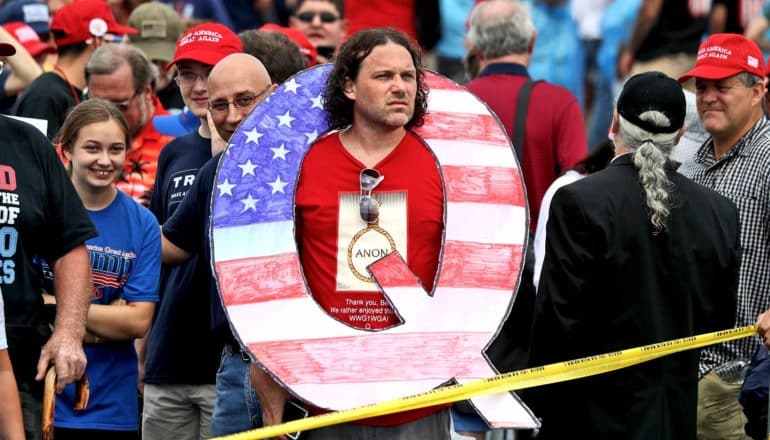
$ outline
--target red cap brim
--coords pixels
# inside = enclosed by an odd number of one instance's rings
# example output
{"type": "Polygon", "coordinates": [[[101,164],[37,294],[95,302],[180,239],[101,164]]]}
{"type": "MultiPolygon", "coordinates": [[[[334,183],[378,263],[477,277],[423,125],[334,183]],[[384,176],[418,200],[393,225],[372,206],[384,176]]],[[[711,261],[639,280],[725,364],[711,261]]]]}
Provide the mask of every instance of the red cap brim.
{"type": "Polygon", "coordinates": [[[697,66],[684,74],[678,78],[679,83],[684,82],[691,78],[699,78],[711,80],[717,80],[724,79],[742,72],[745,71],[735,67],[728,67],[709,65],[704,65],[700,66],[697,66]]]}
{"type": "Polygon", "coordinates": [[[15,47],[11,44],[3,42],[0,42],[0,56],[9,56],[13,55],[17,52],[16,51],[15,47]]]}
{"type": "Polygon", "coordinates": [[[167,65],[166,70],[170,69],[176,64],[181,61],[195,61],[206,65],[213,66],[217,64],[222,59],[228,55],[218,52],[200,50],[202,51],[194,51],[191,53],[185,53],[178,57],[176,57],[167,65]]]}

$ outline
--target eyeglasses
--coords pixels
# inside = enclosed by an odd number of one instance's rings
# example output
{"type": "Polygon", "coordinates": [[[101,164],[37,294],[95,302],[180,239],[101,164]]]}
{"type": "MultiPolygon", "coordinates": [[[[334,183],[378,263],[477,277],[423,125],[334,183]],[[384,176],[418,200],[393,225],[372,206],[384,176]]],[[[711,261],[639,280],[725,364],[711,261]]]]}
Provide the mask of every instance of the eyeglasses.
{"type": "Polygon", "coordinates": [[[229,109],[229,105],[232,104],[237,108],[247,108],[251,106],[270,88],[271,84],[270,84],[256,94],[252,93],[243,94],[230,101],[222,99],[209,102],[208,107],[212,114],[218,114],[220,115],[226,113],[229,109]]]}
{"type": "Polygon", "coordinates": [[[333,23],[337,21],[340,17],[331,12],[327,11],[322,11],[318,12],[314,11],[307,11],[296,14],[296,18],[301,21],[307,23],[313,22],[316,16],[320,17],[321,22],[326,23],[333,23]]]}
{"type": "Polygon", "coordinates": [[[193,71],[179,71],[174,78],[177,83],[180,87],[188,87],[194,84],[197,78],[200,78],[202,82],[206,83],[207,80],[210,73],[210,69],[202,73],[197,73],[193,71]]]}
{"type": "Polygon", "coordinates": [[[113,100],[92,95],[89,93],[88,98],[99,98],[109,102],[116,106],[123,113],[127,112],[129,107],[131,103],[136,97],[141,94],[134,91],[134,93],[131,97],[126,99],[122,101],[117,101],[113,100]]]}
{"type": "Polygon", "coordinates": [[[379,214],[379,202],[371,196],[372,191],[385,179],[376,169],[366,168],[361,171],[360,176],[360,194],[359,209],[362,220],[369,224],[373,224],[378,222],[379,214]]]}

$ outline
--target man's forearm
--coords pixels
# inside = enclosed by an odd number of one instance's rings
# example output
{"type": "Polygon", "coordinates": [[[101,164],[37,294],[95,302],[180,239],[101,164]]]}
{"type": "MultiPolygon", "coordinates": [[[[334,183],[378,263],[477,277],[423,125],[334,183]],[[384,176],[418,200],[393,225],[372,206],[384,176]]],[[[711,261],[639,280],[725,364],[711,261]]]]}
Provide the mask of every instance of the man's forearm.
{"type": "Polygon", "coordinates": [[[644,0],[641,6],[638,17],[627,46],[631,52],[631,53],[635,55],[652,28],[657,21],[662,7],[663,0],[644,0]]]}
{"type": "Polygon", "coordinates": [[[190,259],[193,254],[178,246],[166,237],[161,230],[162,259],[162,263],[169,265],[178,265],[190,259]]]}
{"type": "Polygon", "coordinates": [[[84,244],[74,248],[54,262],[52,266],[54,283],[54,290],[56,294],[57,308],[55,326],[55,332],[60,332],[77,339],[82,339],[85,333],[85,325],[88,308],[92,298],[92,284],[88,253],[84,244]]]}

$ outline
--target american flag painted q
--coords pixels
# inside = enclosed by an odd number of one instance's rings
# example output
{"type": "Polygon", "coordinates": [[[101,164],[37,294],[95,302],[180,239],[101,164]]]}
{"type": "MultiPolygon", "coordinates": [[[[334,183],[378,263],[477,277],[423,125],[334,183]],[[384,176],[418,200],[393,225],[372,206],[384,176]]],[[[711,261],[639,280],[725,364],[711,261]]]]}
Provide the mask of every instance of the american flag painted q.
{"type": "MultiPolygon", "coordinates": [[[[328,130],[323,109],[322,90],[332,65],[324,65],[303,71],[283,84],[245,120],[233,137],[218,169],[212,207],[213,261],[219,291],[234,333],[259,363],[303,401],[328,410],[346,409],[426,391],[451,381],[465,382],[496,374],[483,354],[510,310],[519,277],[528,218],[524,185],[510,142],[495,115],[471,93],[446,78],[427,71],[429,110],[424,126],[415,131],[436,155],[444,181],[445,204],[445,238],[437,283],[432,296],[425,292],[399,255],[395,252],[368,267],[403,324],[377,332],[354,329],[332,318],[313,300],[305,284],[294,238],[293,197],[302,157],[315,139],[328,130]]],[[[538,421],[513,393],[504,393],[472,400],[481,415],[493,427],[537,427],[538,421]]]]}

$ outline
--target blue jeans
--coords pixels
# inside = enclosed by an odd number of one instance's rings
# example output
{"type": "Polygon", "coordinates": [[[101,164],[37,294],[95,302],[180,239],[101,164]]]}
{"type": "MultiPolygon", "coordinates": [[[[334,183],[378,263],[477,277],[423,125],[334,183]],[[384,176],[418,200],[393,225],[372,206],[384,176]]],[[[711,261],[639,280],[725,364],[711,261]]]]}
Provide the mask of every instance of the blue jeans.
{"type": "Polygon", "coordinates": [[[232,346],[226,345],[223,350],[219,369],[216,376],[216,399],[211,419],[211,434],[216,437],[240,432],[257,428],[262,426],[262,417],[261,408],[255,392],[252,387],[249,377],[249,367],[250,361],[246,360],[239,352],[233,353],[232,346]]]}

